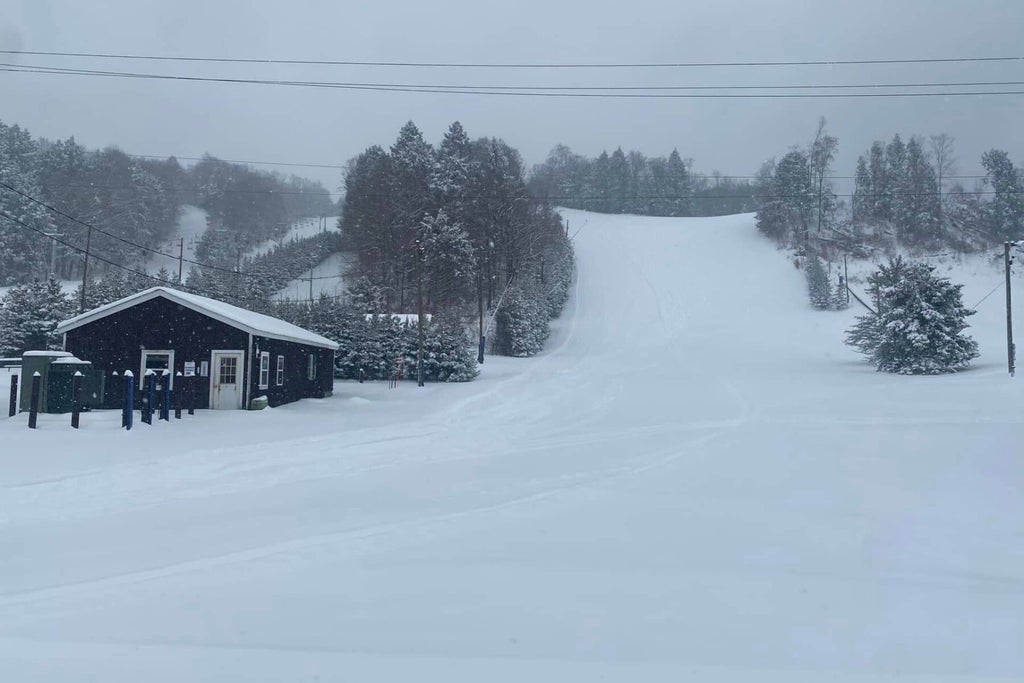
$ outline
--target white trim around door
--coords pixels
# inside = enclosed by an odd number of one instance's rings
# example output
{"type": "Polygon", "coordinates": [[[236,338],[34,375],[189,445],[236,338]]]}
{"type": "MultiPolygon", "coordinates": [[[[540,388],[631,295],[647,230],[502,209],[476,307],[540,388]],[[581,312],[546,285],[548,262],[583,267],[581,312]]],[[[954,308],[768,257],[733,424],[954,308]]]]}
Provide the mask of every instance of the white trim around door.
{"type": "Polygon", "coordinates": [[[245,350],[212,350],[210,361],[210,382],[209,405],[210,409],[241,409],[244,405],[245,359],[245,350]]]}

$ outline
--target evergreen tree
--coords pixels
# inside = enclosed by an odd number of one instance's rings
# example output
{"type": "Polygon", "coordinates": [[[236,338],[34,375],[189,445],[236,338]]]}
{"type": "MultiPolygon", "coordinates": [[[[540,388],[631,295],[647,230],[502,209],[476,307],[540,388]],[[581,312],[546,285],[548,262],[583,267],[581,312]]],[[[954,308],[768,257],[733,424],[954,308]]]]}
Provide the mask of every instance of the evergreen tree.
{"type": "Polygon", "coordinates": [[[826,310],[832,307],[832,289],[821,260],[816,254],[810,254],[806,259],[805,273],[807,281],[809,299],[812,306],[820,310],[826,310]]]}
{"type": "Polygon", "coordinates": [[[886,159],[886,148],[882,142],[877,141],[872,144],[869,152],[868,169],[870,180],[870,199],[866,219],[876,223],[882,223],[892,220],[892,211],[890,195],[890,180],[889,171],[886,159]]]}
{"type": "Polygon", "coordinates": [[[45,255],[49,253],[49,242],[42,233],[55,232],[51,214],[43,207],[24,196],[41,197],[35,165],[36,148],[28,132],[16,125],[9,127],[0,122],[0,182],[16,189],[0,186],[0,210],[4,215],[0,216],[0,285],[10,285],[28,281],[33,277],[43,277],[47,272],[45,255]]]}
{"type": "Polygon", "coordinates": [[[421,222],[417,239],[422,248],[422,263],[424,282],[429,309],[435,311],[440,307],[450,307],[469,297],[476,272],[476,262],[473,246],[469,237],[461,225],[449,221],[443,208],[436,215],[425,217],[421,222]]]}
{"type": "Polygon", "coordinates": [[[866,159],[863,155],[858,158],[855,174],[854,193],[852,200],[852,220],[854,224],[861,224],[869,221],[872,217],[871,213],[872,199],[872,187],[871,178],[866,159]]]}
{"type": "Polygon", "coordinates": [[[988,232],[996,239],[1004,241],[1024,238],[1024,185],[1017,170],[1005,151],[994,149],[983,154],[982,162],[987,174],[986,183],[993,188],[994,195],[990,201],[985,204],[984,218],[988,232]]]}
{"type": "Polygon", "coordinates": [[[924,264],[909,264],[898,256],[869,277],[869,291],[878,306],[877,313],[859,317],[856,324],[847,334],[847,343],[866,355],[879,371],[903,374],[938,374],[958,371],[967,366],[970,361],[978,356],[977,343],[963,333],[968,326],[965,319],[974,313],[962,305],[961,285],[952,285],[949,281],[934,274],[934,267],[924,264]]]}
{"type": "Polygon", "coordinates": [[[535,291],[530,291],[537,286],[517,283],[509,287],[504,299],[496,314],[496,335],[495,346],[499,353],[516,357],[532,356],[540,352],[550,333],[549,324],[549,313],[546,306],[542,305],[535,291]]]}
{"type": "Polygon", "coordinates": [[[28,350],[52,350],[61,348],[61,340],[53,331],[60,322],[74,315],[74,305],[63,293],[59,282],[50,278],[44,281],[13,287],[0,301],[0,356],[19,356],[28,350]]]}
{"type": "Polygon", "coordinates": [[[629,164],[620,146],[610,157],[608,164],[609,200],[608,211],[614,213],[624,213],[628,212],[632,199],[631,194],[630,171],[629,164]]]}
{"type": "Polygon", "coordinates": [[[675,216],[688,216],[693,215],[693,208],[691,196],[692,188],[688,170],[685,163],[676,149],[673,149],[667,160],[665,167],[665,177],[668,208],[666,215],[675,216]]]}
{"type": "Polygon", "coordinates": [[[920,139],[915,136],[910,138],[906,146],[903,181],[899,184],[903,195],[894,204],[894,221],[899,239],[904,244],[929,246],[937,244],[940,237],[940,217],[938,188],[935,170],[927,158],[920,139]]]}
{"type": "Polygon", "coordinates": [[[475,344],[467,334],[467,326],[456,316],[446,314],[433,316],[427,329],[424,344],[424,381],[453,382],[461,382],[473,380],[480,373],[477,366],[475,344]]]}

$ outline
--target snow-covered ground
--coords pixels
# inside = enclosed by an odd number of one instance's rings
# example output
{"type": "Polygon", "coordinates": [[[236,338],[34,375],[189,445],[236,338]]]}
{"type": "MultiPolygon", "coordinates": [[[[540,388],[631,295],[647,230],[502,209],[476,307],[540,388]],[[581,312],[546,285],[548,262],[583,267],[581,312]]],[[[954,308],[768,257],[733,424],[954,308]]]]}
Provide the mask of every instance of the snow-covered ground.
{"type": "MultiPolygon", "coordinates": [[[[116,413],[87,415],[78,434],[59,416],[45,416],[38,431],[0,417],[0,669],[5,680],[202,681],[778,681],[1020,681],[1024,676],[1024,472],[1024,379],[1007,377],[1000,306],[990,298],[972,321],[983,354],[970,372],[940,377],[899,377],[875,373],[841,342],[856,311],[820,313],[808,309],[802,273],[755,233],[751,217],[662,219],[568,213],[578,233],[579,274],[573,296],[543,355],[533,359],[488,358],[478,382],[448,386],[337,383],[335,397],[252,413],[201,413],[187,420],[119,431],[116,413]]],[[[965,297],[970,304],[999,279],[970,282],[965,297]]]]}
{"type": "Polygon", "coordinates": [[[300,277],[290,282],[272,297],[276,300],[310,300],[310,277],[313,276],[312,289],[312,298],[317,298],[322,294],[333,297],[344,294],[347,286],[346,275],[354,265],[355,254],[340,252],[332,255],[313,268],[304,272],[300,277]]]}
{"type": "MultiPolygon", "coordinates": [[[[157,255],[152,255],[145,265],[146,272],[155,273],[165,267],[172,275],[176,277],[178,270],[179,239],[183,239],[183,255],[185,259],[195,260],[195,250],[201,237],[207,228],[208,212],[198,207],[186,204],[182,209],[176,229],[168,242],[159,247],[159,251],[173,256],[174,258],[157,255]]],[[[182,270],[183,278],[187,278],[193,265],[185,263],[182,270]]]]}
{"type": "Polygon", "coordinates": [[[248,251],[244,256],[251,258],[262,255],[281,244],[292,240],[311,237],[325,230],[333,231],[337,230],[339,216],[329,216],[322,220],[321,217],[307,217],[294,222],[280,239],[264,241],[248,251]]]}

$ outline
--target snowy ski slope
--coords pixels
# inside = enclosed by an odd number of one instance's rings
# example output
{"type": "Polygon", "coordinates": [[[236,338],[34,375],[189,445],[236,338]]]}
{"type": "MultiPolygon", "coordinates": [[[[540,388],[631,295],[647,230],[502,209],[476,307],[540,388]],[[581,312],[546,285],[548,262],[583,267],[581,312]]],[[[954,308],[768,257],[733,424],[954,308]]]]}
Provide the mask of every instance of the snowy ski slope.
{"type": "MultiPolygon", "coordinates": [[[[983,354],[972,371],[945,377],[897,377],[875,373],[840,342],[855,312],[817,313],[807,307],[802,275],[754,231],[752,217],[661,219],[569,213],[576,236],[580,271],[573,296],[543,356],[526,360],[488,358],[478,382],[425,388],[339,382],[334,397],[256,413],[202,413],[185,423],[117,431],[116,415],[88,415],[79,435],[48,415],[36,432],[0,417],[0,672],[11,681],[608,681],[909,682],[1018,681],[1024,678],[1024,379],[1006,377],[999,304],[985,306],[973,322],[983,354]]],[[[984,295],[992,273],[981,273],[970,288],[984,295]]]]}

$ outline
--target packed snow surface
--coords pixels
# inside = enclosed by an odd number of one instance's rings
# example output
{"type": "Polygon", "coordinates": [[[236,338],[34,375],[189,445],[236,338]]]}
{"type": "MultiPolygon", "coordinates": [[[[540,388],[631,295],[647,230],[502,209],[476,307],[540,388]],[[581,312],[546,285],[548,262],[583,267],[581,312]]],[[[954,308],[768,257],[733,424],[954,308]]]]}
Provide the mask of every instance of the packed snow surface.
{"type": "Polygon", "coordinates": [[[329,216],[327,217],[308,217],[300,219],[292,223],[280,238],[262,242],[246,252],[245,256],[251,258],[262,256],[280,245],[293,240],[309,238],[323,231],[335,231],[337,228],[339,216],[329,216]]]}
{"type": "Polygon", "coordinates": [[[351,253],[339,252],[328,257],[314,267],[305,272],[274,294],[274,300],[306,301],[310,299],[310,280],[312,276],[312,298],[317,299],[322,295],[330,297],[336,297],[344,295],[347,289],[346,274],[353,268],[355,261],[355,255],[351,253]]]}
{"type": "MultiPolygon", "coordinates": [[[[204,209],[191,205],[184,205],[179,216],[175,231],[169,240],[157,249],[161,252],[170,256],[154,254],[149,258],[144,268],[146,272],[155,273],[164,267],[173,277],[177,276],[179,263],[178,258],[180,245],[184,259],[196,260],[195,250],[208,225],[208,214],[204,209]],[[179,245],[179,239],[183,240],[179,245]]],[[[182,267],[182,277],[187,278],[194,264],[184,263],[182,267]]]]}
{"type": "MultiPolygon", "coordinates": [[[[117,413],[87,413],[77,434],[64,416],[42,416],[39,431],[25,429],[25,416],[0,421],[0,669],[10,681],[572,681],[849,682],[1018,681],[1024,679],[1024,379],[1007,377],[1000,300],[991,297],[971,321],[983,355],[969,372],[934,378],[877,374],[841,342],[856,312],[817,313],[808,306],[802,274],[756,233],[750,215],[710,219],[659,219],[568,213],[575,229],[579,271],[574,293],[542,357],[521,360],[489,357],[477,382],[447,386],[338,383],[334,397],[257,412],[200,412],[194,417],[121,432],[117,413]]],[[[969,304],[999,281],[994,268],[969,284],[969,304]]]]}

